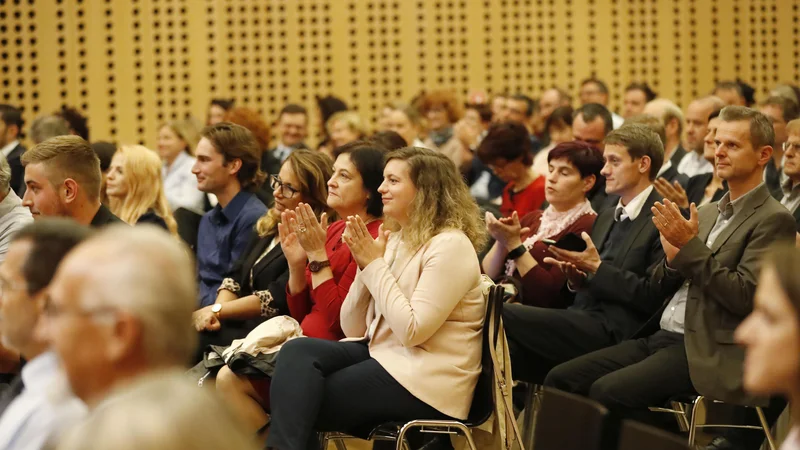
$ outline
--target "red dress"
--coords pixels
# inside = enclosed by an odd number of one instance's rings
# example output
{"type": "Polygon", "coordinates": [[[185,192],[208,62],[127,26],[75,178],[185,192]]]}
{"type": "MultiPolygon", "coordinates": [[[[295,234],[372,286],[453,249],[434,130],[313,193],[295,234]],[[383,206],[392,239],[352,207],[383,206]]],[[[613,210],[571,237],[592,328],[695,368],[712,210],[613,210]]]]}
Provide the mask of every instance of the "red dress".
{"type": "Polygon", "coordinates": [[[503,217],[510,217],[515,210],[520,218],[529,213],[540,209],[545,200],[545,189],[546,177],[540,176],[519,192],[513,192],[511,182],[506,186],[503,191],[500,211],[503,217]]]}

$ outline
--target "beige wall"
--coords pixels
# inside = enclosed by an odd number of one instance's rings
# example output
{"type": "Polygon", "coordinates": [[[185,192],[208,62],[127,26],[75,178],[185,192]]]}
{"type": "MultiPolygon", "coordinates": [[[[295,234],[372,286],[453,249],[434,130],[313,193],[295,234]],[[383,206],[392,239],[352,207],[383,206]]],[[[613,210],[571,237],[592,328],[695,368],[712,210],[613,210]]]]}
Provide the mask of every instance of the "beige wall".
{"type": "Polygon", "coordinates": [[[285,102],[298,102],[312,108],[315,94],[341,96],[371,120],[381,104],[394,99],[410,99],[419,89],[452,88],[464,95],[470,88],[490,91],[525,91],[535,96],[554,83],[576,94],[580,80],[593,73],[607,81],[613,92],[612,108],[619,110],[623,88],[629,81],[648,81],[661,94],[685,105],[692,97],[710,91],[715,80],[739,76],[753,84],[762,98],[772,85],[788,81],[797,83],[800,76],[799,0],[231,0],[8,0],[0,3],[0,101],[23,106],[28,123],[38,114],[54,111],[63,103],[80,107],[90,118],[92,140],[107,139],[153,145],[160,122],[189,114],[203,117],[210,97],[229,97],[261,111],[270,121],[285,102]]]}

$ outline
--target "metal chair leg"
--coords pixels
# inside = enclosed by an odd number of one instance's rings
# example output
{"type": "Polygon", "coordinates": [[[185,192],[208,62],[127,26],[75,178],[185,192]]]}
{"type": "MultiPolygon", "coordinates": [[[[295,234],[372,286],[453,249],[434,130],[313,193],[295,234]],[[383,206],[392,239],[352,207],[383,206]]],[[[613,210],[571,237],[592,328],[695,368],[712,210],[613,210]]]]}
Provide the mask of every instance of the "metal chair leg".
{"type": "Polygon", "coordinates": [[[696,437],[697,428],[698,422],[697,418],[700,412],[700,406],[705,406],[705,398],[702,396],[698,396],[693,403],[691,411],[691,421],[689,429],[688,445],[692,448],[694,448],[696,437]]]}
{"type": "Polygon", "coordinates": [[[539,409],[541,385],[529,384],[523,413],[522,430],[522,434],[523,444],[525,448],[533,448],[533,444],[536,418],[539,409]]]}
{"type": "Polygon", "coordinates": [[[767,441],[768,445],[771,450],[776,450],[777,448],[775,441],[768,423],[761,407],[755,407],[757,413],[767,441]]]}
{"type": "Polygon", "coordinates": [[[333,441],[337,450],[347,450],[347,448],[345,442],[341,439],[334,439],[333,441]]]}
{"type": "MultiPolygon", "coordinates": [[[[414,428],[422,428],[429,426],[451,427],[460,431],[466,439],[470,450],[478,450],[471,433],[470,429],[460,422],[451,422],[443,423],[443,421],[436,421],[416,420],[407,423],[401,428],[398,434],[396,445],[396,450],[408,450],[408,447],[405,436],[408,431],[414,428]]],[[[449,434],[458,434],[456,433],[446,433],[449,434]]]]}

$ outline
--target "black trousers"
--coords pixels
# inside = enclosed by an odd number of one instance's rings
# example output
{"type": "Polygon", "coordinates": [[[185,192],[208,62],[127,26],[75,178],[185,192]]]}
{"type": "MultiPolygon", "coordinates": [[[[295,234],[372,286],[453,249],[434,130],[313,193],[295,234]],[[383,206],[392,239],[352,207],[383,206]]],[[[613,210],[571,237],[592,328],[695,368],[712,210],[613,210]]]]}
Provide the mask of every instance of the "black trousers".
{"type": "Polygon", "coordinates": [[[672,396],[683,393],[695,392],[690,377],[682,334],[661,330],[646,338],[624,341],[617,345],[593,352],[560,365],[551,370],[545,381],[545,385],[566,391],[585,395],[600,402],[610,409],[620,412],[631,409],[641,409],[653,406],[660,406],[672,396]]]}
{"type": "Polygon", "coordinates": [[[415,397],[403,387],[375,360],[371,358],[366,343],[339,342],[310,338],[301,338],[290,341],[282,348],[278,357],[270,391],[271,407],[271,426],[266,446],[283,450],[319,449],[315,431],[334,431],[347,432],[361,436],[373,426],[387,421],[408,421],[416,419],[451,419],[415,397]]]}
{"type": "Polygon", "coordinates": [[[515,379],[540,384],[551,369],[560,364],[591,352],[616,344],[618,342],[599,316],[584,311],[551,309],[515,304],[504,304],[503,309],[503,319],[511,357],[513,375],[515,379]]]}

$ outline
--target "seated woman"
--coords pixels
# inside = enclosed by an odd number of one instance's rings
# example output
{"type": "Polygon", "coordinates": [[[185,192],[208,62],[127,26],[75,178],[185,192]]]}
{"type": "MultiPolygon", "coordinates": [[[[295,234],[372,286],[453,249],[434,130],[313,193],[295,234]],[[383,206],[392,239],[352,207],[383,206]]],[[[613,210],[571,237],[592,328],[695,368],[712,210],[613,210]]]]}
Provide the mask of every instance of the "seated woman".
{"type": "Polygon", "coordinates": [[[449,140],[453,137],[454,132],[453,125],[461,119],[463,115],[463,109],[456,96],[455,92],[448,90],[438,90],[423,95],[419,102],[418,108],[421,115],[426,118],[429,129],[428,136],[425,142],[427,148],[440,148],[449,140]]]}
{"type": "Polygon", "coordinates": [[[516,301],[529,305],[545,307],[567,307],[569,300],[560,294],[565,281],[565,276],[558,266],[545,263],[544,258],[552,256],[542,239],[558,240],[570,233],[580,236],[591,231],[596,215],[586,197],[594,188],[604,163],[602,152],[582,142],[575,141],[559,144],[549,152],[549,173],[546,178],[546,196],[549,206],[544,210],[535,210],[520,219],[516,212],[512,217],[497,219],[490,212],[486,212],[486,225],[489,233],[496,241],[482,262],[483,271],[495,280],[505,277],[517,287],[516,301]]]}
{"type": "MultiPolygon", "coordinates": [[[[345,336],[339,322],[340,310],[355,277],[358,266],[342,238],[345,227],[345,220],[332,223],[326,230],[327,215],[323,214],[321,220],[317,220],[310,205],[302,202],[294,212],[284,212],[278,227],[281,247],[289,268],[286,295],[287,304],[290,315],[299,322],[304,335],[325,340],[338,340],[345,336]]],[[[369,234],[374,237],[378,235],[383,209],[382,200],[378,188],[381,184],[385,150],[354,142],[342,150],[333,167],[333,174],[328,183],[327,205],[340,217],[363,216],[369,234]]],[[[217,375],[217,388],[248,425],[254,431],[266,424],[270,401],[269,379],[265,376],[251,377],[234,373],[226,365],[217,375]]]]}
{"type": "Polygon", "coordinates": [[[545,199],[545,177],[536,173],[533,169],[533,158],[529,134],[525,126],[517,122],[501,122],[492,125],[477,149],[477,155],[480,161],[491,169],[494,174],[507,183],[503,191],[500,212],[505,217],[510,217],[515,210],[519,216],[523,216],[530,212],[540,209],[545,199]]]}
{"type": "Polygon", "coordinates": [[[341,111],[332,115],[325,125],[327,132],[330,137],[331,148],[333,152],[338,148],[355,141],[360,140],[367,136],[369,132],[366,124],[358,113],[354,111],[341,111]]]}
{"type": "Polygon", "coordinates": [[[567,142],[573,141],[572,127],[572,123],[574,112],[571,106],[563,106],[555,109],[544,123],[545,136],[550,143],[535,155],[533,162],[533,169],[537,174],[546,176],[549,172],[548,167],[548,153],[559,144],[567,142]]]}
{"type": "Polygon", "coordinates": [[[422,130],[422,118],[418,110],[411,105],[399,102],[388,105],[389,110],[385,119],[387,129],[398,133],[410,146],[419,147],[426,147],[420,138],[420,134],[422,130]]]}
{"type": "Polygon", "coordinates": [[[207,199],[206,194],[198,190],[196,178],[191,170],[196,161],[193,155],[199,140],[200,128],[193,119],[186,119],[173,121],[165,124],[159,129],[157,150],[163,162],[162,175],[165,192],[168,201],[173,211],[183,208],[201,215],[205,212],[207,199]]]}
{"type": "Polygon", "coordinates": [[[332,218],[335,214],[327,204],[327,182],[332,176],[332,160],[324,154],[307,150],[298,150],[291,153],[281,167],[278,176],[271,175],[269,182],[273,189],[274,205],[257,223],[256,232],[244,252],[241,260],[236,263],[228,278],[224,279],[214,304],[196,311],[193,316],[195,328],[200,332],[200,347],[196,360],[202,359],[202,352],[210,345],[228,345],[235,339],[243,338],[262,321],[278,314],[289,314],[286,298],[286,285],[289,278],[289,266],[280,244],[278,226],[283,212],[294,211],[302,202],[309,205],[316,218],[325,213],[332,218]]]}
{"type": "Polygon", "coordinates": [[[161,227],[177,237],[177,225],[165,196],[161,173],[161,160],[157,154],[143,145],[121,146],[113,156],[106,179],[105,193],[109,201],[109,207],[112,213],[130,225],[145,224],[153,224],[161,227]]]}
{"type": "Polygon", "coordinates": [[[445,156],[427,149],[405,148],[388,154],[381,191],[387,225],[376,240],[371,236],[362,217],[348,216],[344,239],[360,269],[341,310],[341,324],[346,336],[354,341],[334,342],[317,339],[295,339],[285,344],[277,361],[271,390],[272,425],[266,446],[282,450],[314,449],[315,431],[354,431],[386,421],[406,421],[414,419],[466,419],[481,368],[482,330],[485,304],[480,285],[480,272],[475,249],[482,245],[486,235],[478,209],[454,164],[445,156]]]}

